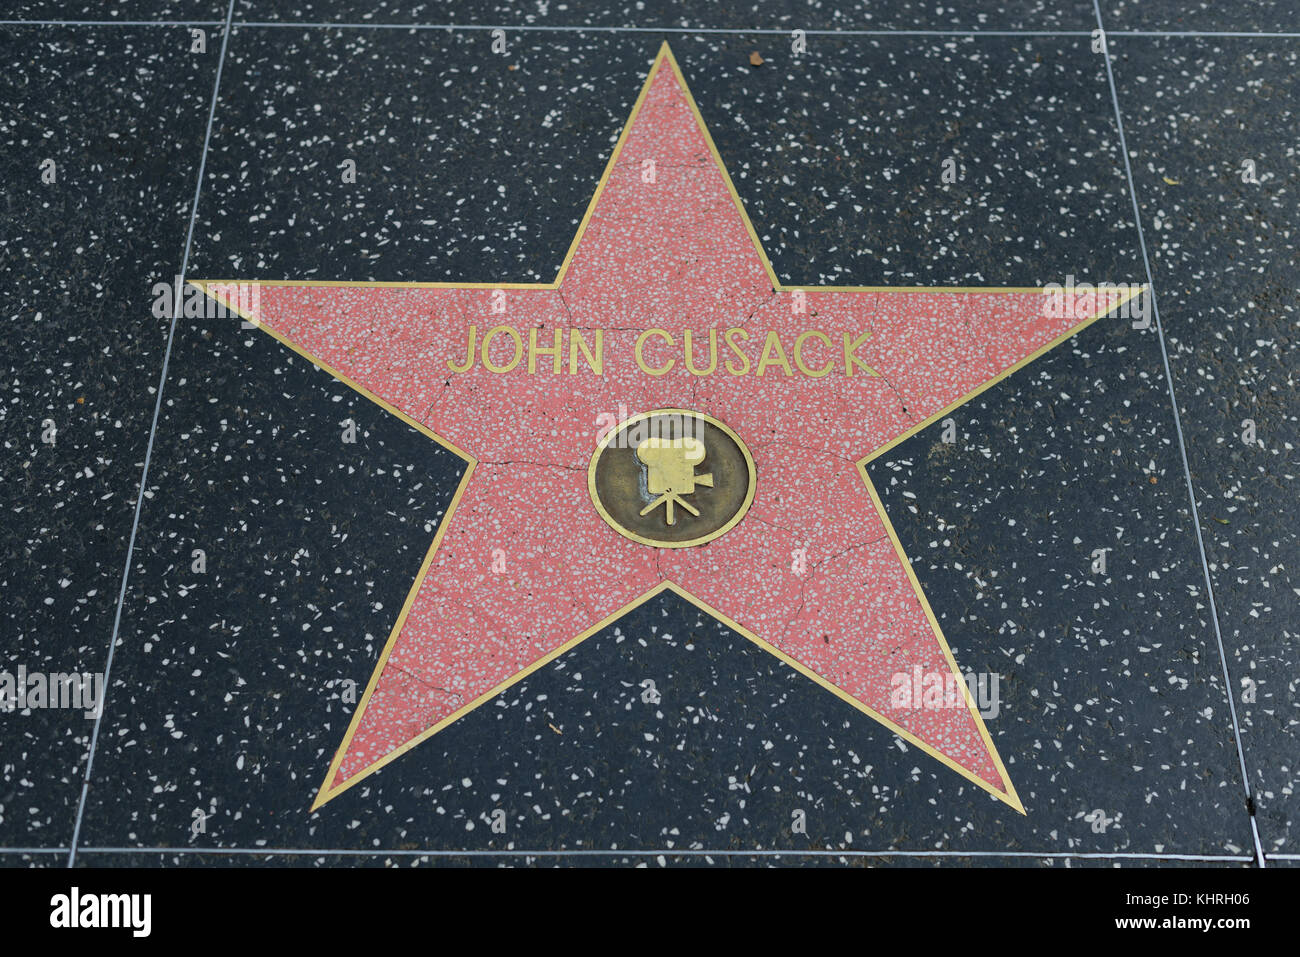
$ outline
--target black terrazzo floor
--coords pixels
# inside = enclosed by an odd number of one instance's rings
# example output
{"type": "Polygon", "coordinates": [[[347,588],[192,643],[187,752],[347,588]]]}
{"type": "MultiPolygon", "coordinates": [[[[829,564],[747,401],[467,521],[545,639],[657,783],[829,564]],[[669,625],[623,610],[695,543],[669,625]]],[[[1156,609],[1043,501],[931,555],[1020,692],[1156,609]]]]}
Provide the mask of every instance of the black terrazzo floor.
{"type": "Polygon", "coordinates": [[[1300,7],[1290,3],[1139,3],[873,4],[870,15],[829,3],[561,3],[351,4],[18,0],[0,18],[1,287],[7,292],[0,555],[0,669],[103,672],[113,656],[102,718],[46,709],[0,712],[0,864],[494,865],[498,864],[1104,866],[1291,864],[1300,851],[1300,539],[1294,516],[1299,485],[1300,7]],[[292,352],[228,319],[155,319],[152,288],[185,269],[193,277],[526,282],[553,278],[652,58],[668,39],[780,278],[797,284],[1038,285],[1078,275],[1154,283],[1162,328],[1100,322],[958,410],[956,446],[925,429],[870,465],[871,475],[956,656],[968,670],[1001,674],[1001,713],[988,725],[1029,813],[1022,818],[672,594],[651,601],[319,810],[305,813],[352,711],[341,690],[366,683],[464,464],[292,352]],[[937,188],[939,163],[955,155],[967,174],[950,189],[937,188]],[[859,32],[809,35],[806,55],[790,55],[789,29],[859,32]],[[1086,574],[1098,539],[1112,548],[1105,577],[1086,574]],[[673,693],[648,706],[638,686],[648,674],[673,693]],[[1110,65],[1091,48],[1098,19],[1109,31],[1110,65]],[[506,57],[489,52],[493,25],[511,27],[506,57]],[[364,175],[343,190],[336,170],[350,156],[364,175]],[[342,456],[336,434],[350,417],[360,437],[342,456]],[[468,29],[374,29],[379,24],[458,24],[468,29]],[[807,810],[808,833],[791,833],[791,808],[807,810]],[[206,29],[207,52],[191,53],[191,25],[206,29]],[[487,827],[495,808],[507,810],[506,835],[487,827]]]}

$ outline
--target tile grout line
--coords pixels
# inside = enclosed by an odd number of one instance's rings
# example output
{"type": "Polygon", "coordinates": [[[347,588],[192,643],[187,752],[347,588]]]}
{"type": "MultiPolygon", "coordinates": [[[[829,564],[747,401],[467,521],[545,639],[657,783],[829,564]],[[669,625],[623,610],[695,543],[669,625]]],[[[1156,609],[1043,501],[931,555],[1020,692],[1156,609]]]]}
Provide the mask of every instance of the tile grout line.
{"type": "Polygon", "coordinates": [[[1092,0],[1102,38],[1102,49],[1118,134],[1142,256],[1152,312],[1154,316],[1181,459],[1189,497],[1192,521],[1202,565],[1211,619],[1220,657],[1222,672],[1242,778],[1252,836],[1259,868],[1267,867],[1255,817],[1250,781],[1235,704],[1235,700],[1202,530],[1194,485],[1174,387],[1174,382],[1159,310],[1151,265],[1141,220],[1141,213],[1124,132],[1121,110],[1099,0],[1092,0]]]}
{"type": "Polygon", "coordinates": [[[468,850],[277,848],[119,847],[86,847],[81,849],[82,854],[173,854],[184,855],[205,854],[287,856],[346,856],[359,857],[382,856],[421,857],[571,857],[710,856],[727,857],[746,856],[769,857],[905,857],[910,858],[943,857],[956,858],[1005,857],[1030,859],[1165,860],[1251,863],[1256,859],[1247,855],[1224,855],[1124,852],[1065,852],[922,850],[784,849],[758,849],[740,850],[651,848],[647,849],[544,849],[504,850],[488,849],[468,850]]]}
{"type": "Polygon", "coordinates": [[[183,21],[153,20],[71,20],[29,19],[0,19],[0,26],[18,26],[27,25],[50,26],[111,26],[134,27],[165,26],[223,26],[226,21],[209,21],[205,20],[183,21]]]}
{"type": "MultiPolygon", "coordinates": [[[[104,670],[104,698],[109,694],[112,663],[120,631],[120,626],[143,504],[148,486],[148,476],[169,366],[170,355],[181,310],[179,301],[173,304],[173,312],[159,380],[156,401],[142,470],[133,523],[130,535],[111,639],[104,670]]],[[[235,0],[230,0],[224,26],[222,43],[215,75],[209,113],[197,177],[180,274],[182,283],[187,272],[199,202],[221,80],[231,29],[235,0]]],[[[75,863],[79,838],[102,720],[106,709],[105,702],[101,701],[93,729],[67,866],[72,867],[75,863]]]]}
{"type": "MultiPolygon", "coordinates": [[[[981,851],[836,850],[830,849],[789,850],[759,849],[750,850],[664,849],[482,850],[355,849],[323,848],[244,848],[80,847],[80,854],[165,854],[188,855],[217,854],[249,856],[325,856],[480,857],[651,856],[753,856],[768,857],[797,856],[896,857],[919,858],[1005,857],[1031,859],[1133,860],[1170,860],[1194,862],[1254,862],[1257,858],[1241,855],[1226,855],[1126,852],[1047,852],[981,851]]],[[[66,847],[0,847],[0,854],[64,854],[70,850],[66,847]]],[[[1266,856],[1271,860],[1300,860],[1300,853],[1271,853],[1266,856]]]]}
{"type": "MultiPolygon", "coordinates": [[[[619,26],[522,24],[518,25],[486,24],[367,23],[363,22],[279,21],[241,21],[237,25],[270,29],[289,28],[381,30],[451,31],[488,32],[496,30],[520,32],[633,33],[638,34],[771,35],[787,37],[796,27],[763,28],[652,26],[619,26]]],[[[1004,37],[1027,36],[1091,36],[1088,30],[986,30],[938,29],[800,29],[808,36],[836,37],[889,36],[991,36],[1004,37]]]]}
{"type": "Polygon", "coordinates": [[[1165,31],[1143,30],[1118,30],[1109,32],[1110,36],[1169,38],[1187,37],[1198,38],[1276,38],[1291,39],[1300,38],[1300,32],[1276,31],[1165,31]]]}
{"type": "Polygon", "coordinates": [[[69,847],[54,847],[50,848],[30,847],[13,847],[11,848],[0,848],[0,854],[65,854],[69,852],[69,847]]]}
{"type": "MultiPolygon", "coordinates": [[[[897,36],[971,37],[978,36],[1009,37],[1043,37],[1092,36],[1089,30],[1043,29],[969,30],[957,29],[852,29],[778,27],[774,28],[649,26],[554,25],[546,24],[429,24],[425,23],[296,21],[232,21],[234,27],[278,29],[392,30],[423,31],[433,30],[482,32],[500,29],[509,32],[640,33],[660,34],[759,35],[787,36],[795,29],[802,29],[806,36],[884,37],[897,36]]],[[[111,26],[134,27],[165,26],[223,26],[224,21],[0,19],[0,26],[111,26]]],[[[1114,30],[1109,36],[1151,37],[1254,38],[1300,39],[1300,32],[1276,31],[1198,31],[1114,30]]]]}
{"type": "MultiPolygon", "coordinates": [[[[788,27],[711,27],[560,25],[526,24],[513,25],[337,22],[307,21],[251,21],[236,21],[236,25],[257,28],[297,28],[316,29],[484,31],[502,30],[508,32],[566,32],[734,35],[772,35],[786,37],[795,29],[801,29],[806,36],[835,37],[882,37],[899,36],[922,37],[1091,37],[1093,31],[1060,29],[971,29],[949,28],[927,29],[808,28],[788,27]]],[[[1300,32],[1266,31],[1163,31],[1119,30],[1110,35],[1158,37],[1280,38],[1287,39],[1300,38],[1300,32]]]]}

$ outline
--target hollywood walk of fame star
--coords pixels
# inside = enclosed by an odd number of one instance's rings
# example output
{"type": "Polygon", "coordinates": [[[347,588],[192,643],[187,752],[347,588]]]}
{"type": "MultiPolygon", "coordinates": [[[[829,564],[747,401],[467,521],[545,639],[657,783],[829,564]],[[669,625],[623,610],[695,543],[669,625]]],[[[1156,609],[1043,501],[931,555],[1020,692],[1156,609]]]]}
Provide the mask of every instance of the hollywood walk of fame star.
{"type": "MultiPolygon", "coordinates": [[[[785,286],[773,271],[666,43],[653,65],[555,282],[531,284],[277,281],[256,283],[256,307],[239,310],[245,318],[465,459],[468,466],[312,807],[317,808],[656,594],[674,591],[1018,811],[1023,807],[866,471],[864,464],[1121,304],[1126,293],[1092,292],[1062,316],[1045,309],[1040,289],[945,289],[785,286]],[[721,431],[701,440],[640,441],[621,451],[626,482],[597,486],[597,451],[635,419],[662,410],[701,415],[734,437],[753,467],[695,469],[695,461],[715,462],[729,447],[721,431]],[[961,690],[941,701],[896,693],[918,675],[939,676],[961,690]],[[730,495],[730,503],[697,544],[689,532],[700,511],[730,495]]],[[[232,281],[195,282],[216,299],[234,304],[232,281]]]]}

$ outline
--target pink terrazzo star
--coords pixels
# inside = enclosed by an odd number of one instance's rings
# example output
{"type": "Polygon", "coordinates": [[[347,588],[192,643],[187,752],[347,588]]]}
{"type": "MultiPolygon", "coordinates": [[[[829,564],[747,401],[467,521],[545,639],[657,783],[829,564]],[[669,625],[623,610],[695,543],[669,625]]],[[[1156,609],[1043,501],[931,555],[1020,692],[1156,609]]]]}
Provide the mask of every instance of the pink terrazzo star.
{"type": "MultiPolygon", "coordinates": [[[[1014,808],[1024,810],[965,686],[941,704],[898,703],[899,676],[960,674],[862,464],[1118,304],[1116,295],[1086,297],[1064,318],[1048,318],[1041,290],[903,291],[785,287],[774,277],[666,45],[658,57],[564,267],[551,285],[260,283],[246,318],[463,455],[471,463],[316,800],[317,807],[654,594],[673,589],[1014,808]],[[588,494],[587,475],[602,423],[662,407],[703,411],[729,426],[752,451],[757,475],[752,508],[736,527],[703,546],[668,550],[625,539],[599,517],[588,494]],[[577,332],[590,346],[598,328],[605,337],[601,369],[569,349],[577,332]],[[485,368],[481,348],[466,349],[472,325],[480,342],[490,327],[510,327],[494,338],[486,357],[499,372],[485,368]],[[545,348],[560,329],[562,352],[529,356],[530,329],[545,348]],[[642,362],[635,360],[638,335],[650,327],[666,330],[643,343],[642,362]],[[683,338],[694,332],[694,372],[686,367],[683,338]],[[722,337],[727,328],[747,331],[733,351],[722,337]],[[716,365],[710,372],[710,329],[720,338],[716,365]],[[794,342],[809,329],[822,335],[805,339],[796,364],[794,342]],[[770,349],[770,332],[779,340],[782,363],[770,349]]],[[[215,299],[232,297],[215,282],[206,285],[215,299]]]]}

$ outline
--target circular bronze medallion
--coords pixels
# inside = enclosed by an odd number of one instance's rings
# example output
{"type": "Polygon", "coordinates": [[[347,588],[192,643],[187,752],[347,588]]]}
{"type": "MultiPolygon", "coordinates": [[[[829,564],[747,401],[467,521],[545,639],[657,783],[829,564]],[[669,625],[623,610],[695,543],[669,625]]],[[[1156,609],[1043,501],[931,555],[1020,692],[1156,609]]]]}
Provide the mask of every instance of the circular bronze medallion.
{"type": "Polygon", "coordinates": [[[702,413],[678,409],[660,409],[630,417],[604,436],[590,461],[588,482],[591,499],[602,518],[621,535],[638,542],[659,547],[677,548],[703,544],[720,536],[738,524],[753,502],[755,487],[755,460],[739,437],[723,423],[702,413]]]}

